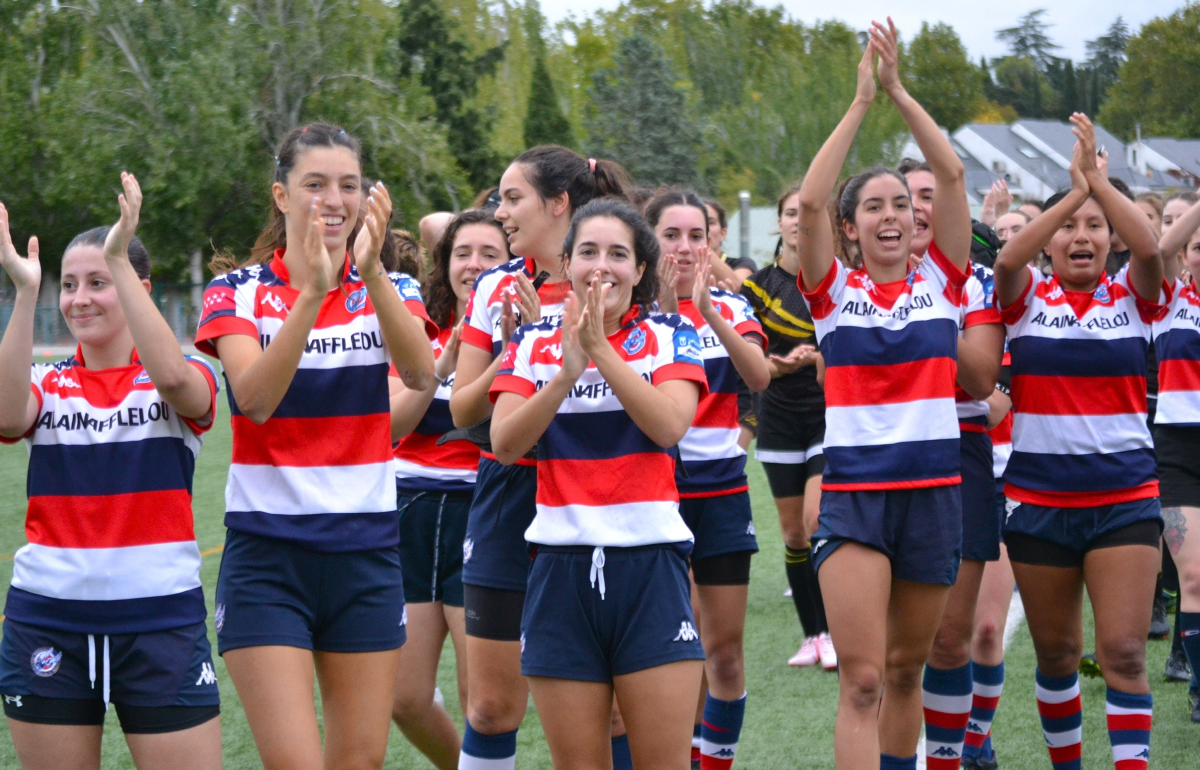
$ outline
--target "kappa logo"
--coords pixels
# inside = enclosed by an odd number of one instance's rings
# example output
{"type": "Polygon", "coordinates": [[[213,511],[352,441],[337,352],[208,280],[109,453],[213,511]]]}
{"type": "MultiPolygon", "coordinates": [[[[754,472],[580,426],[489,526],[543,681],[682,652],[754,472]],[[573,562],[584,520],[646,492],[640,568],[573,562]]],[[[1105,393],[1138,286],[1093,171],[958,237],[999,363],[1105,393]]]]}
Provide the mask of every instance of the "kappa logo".
{"type": "Polygon", "coordinates": [[[367,300],[367,292],[366,288],[362,288],[350,293],[345,301],[346,310],[351,313],[359,312],[365,308],[367,300]]]}
{"type": "Polygon", "coordinates": [[[284,313],[287,309],[286,305],[280,297],[272,292],[268,291],[262,297],[260,304],[269,306],[278,313],[284,313]]]}
{"type": "Polygon", "coordinates": [[[58,388],[81,388],[80,384],[74,379],[68,375],[59,373],[53,381],[58,388]]]}
{"type": "Polygon", "coordinates": [[[199,676],[195,684],[197,686],[206,686],[216,684],[217,680],[213,666],[210,662],[203,662],[199,676]]]}
{"type": "Polygon", "coordinates": [[[816,556],[817,552],[822,548],[829,542],[828,539],[821,539],[812,544],[810,551],[810,556],[816,556]]]}
{"type": "Polygon", "coordinates": [[[1049,300],[1054,300],[1064,296],[1064,291],[1060,285],[1056,285],[1047,292],[1046,299],[1049,300]]]}
{"type": "Polygon", "coordinates": [[[1148,761],[1150,754],[1148,747],[1141,750],[1135,757],[1141,759],[1147,759],[1148,761]]]}
{"type": "Polygon", "coordinates": [[[1022,503],[1011,498],[1006,498],[1005,507],[1006,514],[1005,515],[1005,522],[1007,523],[1015,511],[1022,503]]]}
{"type": "Polygon", "coordinates": [[[646,335],[644,330],[640,328],[634,328],[621,346],[628,355],[634,355],[641,351],[644,347],[646,342],[646,335]]]}
{"type": "Polygon", "coordinates": [[[695,641],[699,636],[694,626],[691,622],[685,620],[681,622],[680,630],[672,641],[682,641],[686,642],[695,641]]]}
{"type": "Polygon", "coordinates": [[[753,522],[749,522],[746,532],[746,535],[752,536],[756,536],[756,530],[753,522]]]}
{"type": "Polygon", "coordinates": [[[224,603],[221,603],[216,606],[214,622],[215,622],[215,628],[218,633],[222,631],[225,623],[226,609],[224,603]]]}
{"type": "Polygon", "coordinates": [[[474,544],[472,538],[465,538],[463,545],[463,564],[467,563],[472,558],[474,544]]]}
{"type": "Polygon", "coordinates": [[[967,727],[967,733],[983,734],[983,730],[981,726],[977,723],[973,721],[969,721],[967,727]]]}
{"type": "Polygon", "coordinates": [[[18,708],[23,708],[22,697],[24,696],[18,695],[12,696],[8,695],[4,695],[4,700],[6,704],[11,704],[18,708]]]}
{"type": "Polygon", "coordinates": [[[554,343],[546,346],[545,350],[548,352],[551,357],[557,360],[561,360],[562,358],[563,345],[560,343],[554,343]]]}
{"type": "Polygon", "coordinates": [[[399,626],[403,627],[407,625],[408,619],[407,606],[402,608],[402,615],[399,624],[399,626]]]}
{"type": "Polygon", "coordinates": [[[955,758],[959,757],[959,753],[949,746],[941,746],[929,756],[948,758],[955,758]]]}
{"type": "Polygon", "coordinates": [[[719,759],[733,759],[736,753],[734,749],[726,747],[722,747],[709,755],[719,759]]]}
{"type": "Polygon", "coordinates": [[[523,632],[520,637],[521,653],[524,654],[526,646],[526,640],[525,635],[523,632]]]}
{"type": "Polygon", "coordinates": [[[47,647],[36,650],[31,656],[31,667],[35,674],[40,677],[47,678],[52,676],[59,670],[63,654],[61,651],[57,651],[52,647],[47,647]]]}

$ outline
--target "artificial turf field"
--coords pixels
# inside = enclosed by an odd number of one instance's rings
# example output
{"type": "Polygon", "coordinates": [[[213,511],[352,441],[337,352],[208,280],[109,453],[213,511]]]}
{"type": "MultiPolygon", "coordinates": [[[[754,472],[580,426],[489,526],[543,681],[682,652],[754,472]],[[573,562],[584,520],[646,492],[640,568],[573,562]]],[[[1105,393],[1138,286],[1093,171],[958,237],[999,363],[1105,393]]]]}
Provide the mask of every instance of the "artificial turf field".
{"type": "MultiPolygon", "coordinates": [[[[798,648],[801,634],[791,600],[783,596],[786,585],[781,542],[775,511],[761,467],[753,460],[747,463],[761,553],[754,559],[745,645],[748,705],[736,766],[745,769],[833,768],[832,741],[837,691],[836,675],[817,669],[791,669],[785,662],[798,648]]],[[[1050,768],[1036,712],[1033,681],[1034,659],[1028,634],[1022,627],[1015,636],[1007,656],[1008,678],[993,733],[1003,769],[1050,768]]],[[[211,613],[223,539],[223,495],[232,439],[224,403],[217,424],[207,437],[196,468],[194,491],[195,528],[204,559],[202,577],[211,613]]],[[[1164,683],[1161,676],[1169,642],[1149,642],[1148,663],[1155,700],[1152,768],[1200,768],[1200,726],[1189,722],[1185,685],[1164,683]]],[[[27,454],[23,445],[0,446],[0,585],[8,586],[12,570],[12,554],[24,543],[25,473],[27,454]]],[[[223,699],[222,714],[225,768],[235,769],[261,767],[238,697],[219,657],[215,662],[223,699]]],[[[1104,714],[1104,687],[1101,680],[1082,679],[1085,726],[1083,768],[1097,770],[1112,767],[1104,714]]],[[[532,704],[519,736],[517,768],[551,768],[550,760],[532,704]]],[[[110,711],[104,742],[103,768],[133,768],[114,713],[110,711]]],[[[393,728],[385,768],[427,768],[429,763],[393,728]]],[[[463,724],[454,679],[453,650],[447,643],[438,679],[452,717],[463,724]]],[[[18,767],[6,726],[0,721],[0,768],[18,767]]],[[[215,637],[210,620],[209,629],[215,651],[215,637]]]]}

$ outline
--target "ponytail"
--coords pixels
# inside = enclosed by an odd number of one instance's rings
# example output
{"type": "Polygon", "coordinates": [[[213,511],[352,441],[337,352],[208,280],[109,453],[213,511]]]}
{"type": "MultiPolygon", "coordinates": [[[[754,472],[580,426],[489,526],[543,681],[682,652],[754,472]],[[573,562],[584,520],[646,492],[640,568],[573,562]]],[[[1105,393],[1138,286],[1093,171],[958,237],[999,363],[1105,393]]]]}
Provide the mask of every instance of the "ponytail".
{"type": "Polygon", "coordinates": [[[541,199],[549,200],[566,192],[570,211],[575,212],[594,199],[604,197],[625,199],[625,192],[630,183],[628,175],[620,165],[613,161],[601,159],[587,159],[568,149],[557,145],[541,145],[528,150],[515,159],[514,163],[520,164],[526,168],[527,177],[541,199]]]}

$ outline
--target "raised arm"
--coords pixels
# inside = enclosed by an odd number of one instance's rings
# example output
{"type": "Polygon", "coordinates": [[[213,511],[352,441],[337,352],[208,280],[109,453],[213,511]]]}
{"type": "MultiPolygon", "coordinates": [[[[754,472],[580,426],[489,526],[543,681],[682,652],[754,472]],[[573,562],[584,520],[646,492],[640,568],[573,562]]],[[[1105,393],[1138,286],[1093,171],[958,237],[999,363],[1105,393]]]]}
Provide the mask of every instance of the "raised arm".
{"type": "Polygon", "coordinates": [[[324,224],[318,213],[319,201],[315,198],[306,213],[305,236],[301,249],[308,266],[308,279],[279,330],[265,350],[257,339],[238,334],[225,335],[215,339],[215,345],[231,390],[240,412],[259,425],[270,418],[283,399],[294,377],[321,306],[334,280],[333,267],[323,242],[324,224]]]}
{"type": "Polygon", "coordinates": [[[1113,229],[1130,250],[1129,281],[1141,297],[1152,302],[1157,302],[1161,293],[1164,272],[1157,239],[1146,217],[1131,200],[1115,188],[1108,179],[1106,157],[1097,165],[1096,141],[1093,124],[1087,116],[1076,112],[1070,119],[1081,150],[1080,158],[1082,169],[1092,194],[1101,205],[1113,229]]]}
{"type": "Polygon", "coordinates": [[[1026,268],[1031,261],[1037,257],[1056,232],[1088,199],[1090,192],[1081,164],[1081,148],[1078,142],[1074,149],[1072,162],[1069,170],[1073,186],[1070,192],[1056,204],[1041,215],[1035,218],[1001,248],[993,267],[996,298],[1001,309],[1010,306],[1019,299],[1032,279],[1026,268]]]}
{"type": "Polygon", "coordinates": [[[175,335],[159,311],[149,294],[149,282],[138,277],[129,259],[128,249],[139,221],[142,193],[135,176],[122,171],[121,180],[124,192],[118,196],[120,219],[110,230],[103,248],[104,259],[113,279],[119,301],[140,360],[153,384],[164,400],[182,416],[205,423],[213,418],[213,390],[207,378],[200,370],[186,361],[175,335]]]}
{"type": "Polygon", "coordinates": [[[804,290],[812,290],[826,277],[835,258],[832,227],[828,211],[828,202],[855,137],[876,94],[873,64],[875,45],[873,40],[868,44],[858,65],[856,94],[846,114],[815,156],[805,176],[799,195],[800,215],[798,249],[804,290]]]}
{"type": "Polygon", "coordinates": [[[742,337],[721,314],[712,301],[709,283],[709,260],[702,259],[697,262],[695,281],[692,295],[693,303],[725,348],[734,367],[752,393],[762,392],[770,385],[771,375],[762,345],[758,342],[742,337]]]}
{"type": "Polygon", "coordinates": [[[1184,263],[1184,256],[1182,252],[1200,226],[1200,201],[1194,204],[1168,228],[1159,241],[1159,249],[1162,257],[1166,279],[1172,283],[1180,276],[1184,263]]]}
{"type": "Polygon", "coordinates": [[[16,287],[16,297],[12,313],[0,344],[0,437],[15,439],[27,433],[37,418],[39,406],[37,397],[31,392],[31,375],[34,321],[41,278],[38,241],[36,237],[30,237],[26,259],[18,255],[11,240],[8,213],[4,205],[0,203],[0,263],[16,287]]]}
{"type": "Polygon", "coordinates": [[[424,324],[410,313],[381,263],[380,255],[392,211],[390,197],[384,185],[380,182],[369,190],[368,213],[361,232],[355,242],[354,259],[377,316],[384,342],[401,379],[407,387],[421,389],[428,388],[432,380],[434,360],[431,347],[424,331],[424,324]]]}
{"type": "Polygon", "coordinates": [[[890,17],[886,28],[878,22],[872,22],[871,39],[879,55],[878,67],[880,84],[899,110],[930,167],[936,182],[933,196],[932,223],[934,241],[943,254],[961,270],[965,270],[969,261],[972,223],[966,192],[965,171],[962,161],[936,123],[922,107],[905,89],[898,73],[898,33],[890,17]]]}

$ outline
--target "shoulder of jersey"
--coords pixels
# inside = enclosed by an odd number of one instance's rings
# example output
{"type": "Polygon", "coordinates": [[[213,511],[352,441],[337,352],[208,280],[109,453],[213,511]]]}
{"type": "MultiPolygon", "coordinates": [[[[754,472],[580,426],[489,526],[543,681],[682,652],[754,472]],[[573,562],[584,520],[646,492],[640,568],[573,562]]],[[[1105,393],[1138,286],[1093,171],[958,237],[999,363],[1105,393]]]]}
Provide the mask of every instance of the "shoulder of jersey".
{"type": "Polygon", "coordinates": [[[526,263],[523,258],[516,257],[504,263],[491,268],[480,274],[476,280],[476,286],[482,281],[502,277],[522,271],[526,263]]]}
{"type": "Polygon", "coordinates": [[[543,336],[553,333],[561,327],[561,317],[546,317],[537,322],[523,325],[519,327],[514,333],[510,343],[514,343],[519,346],[527,336],[543,336]]]}
{"type": "Polygon", "coordinates": [[[718,299],[729,302],[738,303],[748,303],[747,299],[739,293],[717,288],[711,288],[710,292],[714,299],[718,299]]]}
{"type": "Polygon", "coordinates": [[[255,283],[266,285],[274,285],[280,283],[279,279],[274,275],[267,264],[255,264],[242,267],[225,274],[214,277],[210,285],[219,285],[223,283],[234,288],[255,283]]]}
{"type": "Polygon", "coordinates": [[[681,315],[672,313],[664,313],[655,311],[648,314],[644,320],[664,326],[677,329],[681,328],[694,329],[692,322],[681,315]]]}
{"type": "Polygon", "coordinates": [[[994,271],[990,268],[981,264],[972,263],[972,277],[984,284],[992,279],[994,271]]]}

